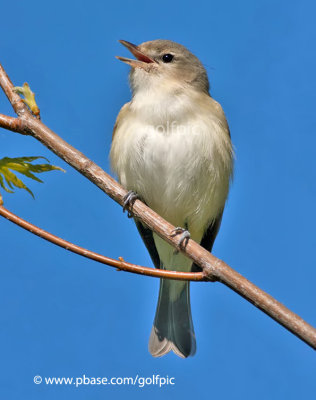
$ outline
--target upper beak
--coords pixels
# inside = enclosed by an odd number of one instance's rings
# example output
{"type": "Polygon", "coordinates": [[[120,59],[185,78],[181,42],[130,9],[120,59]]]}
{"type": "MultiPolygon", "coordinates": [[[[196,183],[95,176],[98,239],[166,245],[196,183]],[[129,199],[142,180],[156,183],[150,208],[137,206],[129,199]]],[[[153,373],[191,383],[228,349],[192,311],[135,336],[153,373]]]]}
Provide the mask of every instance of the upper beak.
{"type": "Polygon", "coordinates": [[[151,58],[139,50],[138,46],[127,41],[121,40],[118,41],[125,46],[136,58],[137,60],[127,58],[118,56],[116,56],[116,58],[128,64],[133,67],[140,68],[147,70],[150,64],[155,63],[155,61],[151,58]]]}

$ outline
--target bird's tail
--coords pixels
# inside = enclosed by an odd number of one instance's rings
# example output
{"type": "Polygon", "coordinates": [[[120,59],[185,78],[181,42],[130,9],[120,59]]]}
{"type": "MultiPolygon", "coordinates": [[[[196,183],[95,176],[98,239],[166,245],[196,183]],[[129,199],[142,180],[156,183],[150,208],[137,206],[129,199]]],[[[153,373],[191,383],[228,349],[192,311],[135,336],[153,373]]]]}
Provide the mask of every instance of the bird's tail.
{"type": "Polygon", "coordinates": [[[172,350],[177,355],[184,358],[194,355],[196,350],[196,343],[194,329],[192,320],[190,303],[189,282],[178,281],[161,279],[160,284],[160,288],[156,314],[149,341],[149,351],[155,357],[160,357],[172,350]]]}

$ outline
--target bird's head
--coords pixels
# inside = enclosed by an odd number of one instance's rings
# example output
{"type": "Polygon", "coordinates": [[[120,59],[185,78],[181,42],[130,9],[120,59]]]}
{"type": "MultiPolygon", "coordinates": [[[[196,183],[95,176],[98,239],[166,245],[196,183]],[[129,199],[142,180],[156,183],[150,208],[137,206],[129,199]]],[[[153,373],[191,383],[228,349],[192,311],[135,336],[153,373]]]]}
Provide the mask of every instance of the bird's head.
{"type": "Polygon", "coordinates": [[[134,55],[136,59],[132,59],[123,57],[116,57],[120,60],[130,65],[132,68],[130,75],[131,86],[134,93],[139,90],[143,89],[148,90],[159,87],[182,88],[190,87],[194,89],[208,93],[209,85],[207,74],[205,69],[199,59],[183,46],[170,40],[157,40],[145,42],[139,45],[135,45],[123,40],[119,41],[134,55]]]}

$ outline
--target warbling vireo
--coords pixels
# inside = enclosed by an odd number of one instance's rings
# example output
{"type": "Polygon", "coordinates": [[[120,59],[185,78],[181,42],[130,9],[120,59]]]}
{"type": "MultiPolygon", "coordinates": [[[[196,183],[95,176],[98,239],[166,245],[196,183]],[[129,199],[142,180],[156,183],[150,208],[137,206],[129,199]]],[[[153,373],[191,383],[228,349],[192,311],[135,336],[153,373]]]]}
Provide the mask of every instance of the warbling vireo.
{"type": "MultiPolygon", "coordinates": [[[[120,41],[137,59],[116,57],[132,67],[130,74],[130,82],[132,90],[132,100],[123,106],[118,116],[114,129],[110,156],[112,167],[122,185],[130,191],[126,199],[126,205],[132,203],[137,196],[160,215],[178,228],[176,233],[181,233],[180,241],[182,245],[189,236],[211,252],[212,247],[220,225],[233,168],[233,153],[229,130],[224,113],[220,105],[209,95],[209,83],[206,71],[198,58],[181,45],[168,40],[153,40],[137,46],[125,41],[120,41]]],[[[188,282],[162,279],[160,283],[159,299],[149,342],[149,350],[153,356],[158,357],[172,351],[183,358],[194,354],[196,350],[195,334],[192,322],[188,282]]],[[[153,232],[139,220],[135,220],[138,229],[156,267],[170,270],[189,271],[195,268],[190,259],[178,252],[153,232]]]]}

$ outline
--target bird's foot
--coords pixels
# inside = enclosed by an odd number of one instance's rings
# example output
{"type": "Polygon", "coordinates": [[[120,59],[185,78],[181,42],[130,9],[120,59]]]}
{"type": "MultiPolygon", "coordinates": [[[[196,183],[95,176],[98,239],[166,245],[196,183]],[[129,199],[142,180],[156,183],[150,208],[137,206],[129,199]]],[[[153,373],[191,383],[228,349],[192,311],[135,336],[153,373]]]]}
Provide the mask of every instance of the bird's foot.
{"type": "MultiPolygon", "coordinates": [[[[131,190],[124,196],[123,201],[123,212],[125,212],[128,208],[132,208],[133,205],[137,198],[138,199],[139,199],[139,195],[133,191],[131,190]]],[[[132,218],[133,216],[132,211],[130,210],[128,210],[128,218],[132,218]]]]}
{"type": "Polygon", "coordinates": [[[179,247],[181,247],[185,248],[191,236],[189,231],[181,227],[177,227],[172,231],[170,236],[174,237],[175,236],[181,234],[178,244],[179,247]]]}

